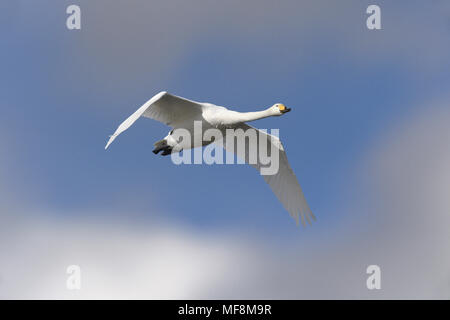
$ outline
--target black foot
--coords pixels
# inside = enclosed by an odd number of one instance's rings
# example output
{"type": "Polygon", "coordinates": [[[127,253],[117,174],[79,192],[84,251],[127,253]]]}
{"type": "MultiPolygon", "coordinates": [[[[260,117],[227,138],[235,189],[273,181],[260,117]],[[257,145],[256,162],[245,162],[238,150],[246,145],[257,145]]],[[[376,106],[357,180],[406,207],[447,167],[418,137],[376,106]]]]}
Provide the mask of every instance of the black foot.
{"type": "Polygon", "coordinates": [[[161,155],[164,156],[166,156],[172,153],[172,148],[170,147],[168,147],[164,149],[161,155]]]}
{"type": "Polygon", "coordinates": [[[152,152],[155,154],[157,154],[161,151],[166,149],[167,148],[169,147],[167,146],[159,146],[161,147],[156,147],[152,152]]]}
{"type": "Polygon", "coordinates": [[[165,156],[171,154],[172,152],[172,147],[166,145],[166,146],[159,147],[155,148],[152,152],[155,154],[157,154],[161,151],[163,151],[161,155],[165,156]]]}

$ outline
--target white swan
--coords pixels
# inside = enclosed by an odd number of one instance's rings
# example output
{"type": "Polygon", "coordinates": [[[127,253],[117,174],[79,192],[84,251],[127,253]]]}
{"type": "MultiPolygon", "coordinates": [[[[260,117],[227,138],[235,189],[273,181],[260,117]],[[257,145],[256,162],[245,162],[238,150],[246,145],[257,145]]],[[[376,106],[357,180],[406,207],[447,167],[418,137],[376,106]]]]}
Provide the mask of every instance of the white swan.
{"type": "MultiPolygon", "coordinates": [[[[266,139],[268,144],[274,144],[279,151],[279,169],[277,174],[263,176],[281,203],[298,224],[300,215],[302,224],[305,225],[305,218],[310,224],[315,218],[306,201],[301,188],[294,173],[289,164],[283,146],[278,138],[263,132],[248,125],[247,122],[273,116],[279,116],[291,110],[282,104],[278,103],[263,111],[251,112],[241,112],[231,111],[226,108],[208,103],[201,103],[193,101],[164,92],[160,92],[149,100],[121,124],[110,138],[104,149],[107,149],[117,136],[131,126],[136,120],[142,116],[156,120],[176,129],[183,128],[189,130],[194,138],[193,121],[202,121],[202,129],[215,128],[222,130],[226,128],[241,128],[245,130],[252,128],[260,133],[257,139],[266,139]]],[[[165,138],[155,143],[154,154],[162,151],[162,155],[167,155],[173,152],[178,152],[184,149],[199,147],[212,142],[195,139],[179,143],[172,137],[173,129],[165,138]],[[195,144],[195,141],[201,141],[201,144],[195,144]]],[[[237,154],[248,161],[248,144],[244,154],[237,154]]],[[[258,161],[253,167],[259,170],[263,166],[258,161]]],[[[237,150],[226,150],[233,152],[237,153],[237,150]]]]}

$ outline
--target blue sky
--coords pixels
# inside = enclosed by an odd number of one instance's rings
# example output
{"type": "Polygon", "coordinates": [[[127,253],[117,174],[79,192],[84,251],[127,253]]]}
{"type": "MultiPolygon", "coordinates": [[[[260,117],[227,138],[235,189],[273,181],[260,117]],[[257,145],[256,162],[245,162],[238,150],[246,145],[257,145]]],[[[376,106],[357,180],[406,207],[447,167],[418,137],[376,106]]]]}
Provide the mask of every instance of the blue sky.
{"type": "Polygon", "coordinates": [[[449,5],[443,0],[430,4],[419,1],[403,2],[377,1],[382,11],[382,30],[369,31],[365,25],[365,8],[374,1],[282,1],[276,5],[268,1],[239,4],[232,1],[215,6],[205,1],[180,2],[104,1],[7,1],[2,3],[1,94],[1,134],[7,151],[3,160],[3,202],[25,214],[63,222],[86,218],[107,221],[114,219],[137,225],[154,225],[155,221],[166,220],[191,228],[194,233],[253,234],[286,244],[292,241],[324,243],[348,237],[357,223],[366,223],[371,206],[373,172],[363,171],[367,159],[394,128],[414,114],[433,107],[428,101],[448,101],[445,95],[450,86],[449,5]],[[297,227],[256,171],[247,166],[174,166],[169,159],[151,154],[153,143],[166,135],[169,129],[160,123],[146,119],[139,120],[105,152],[104,145],[118,124],[161,89],[198,101],[210,102],[243,111],[266,108],[276,102],[282,102],[294,110],[286,116],[261,120],[253,124],[260,128],[279,128],[292,167],[318,220],[312,227],[301,229],[297,227]],[[65,8],[70,4],[79,4],[82,12],[82,30],[70,31],[65,27],[65,8]]]}

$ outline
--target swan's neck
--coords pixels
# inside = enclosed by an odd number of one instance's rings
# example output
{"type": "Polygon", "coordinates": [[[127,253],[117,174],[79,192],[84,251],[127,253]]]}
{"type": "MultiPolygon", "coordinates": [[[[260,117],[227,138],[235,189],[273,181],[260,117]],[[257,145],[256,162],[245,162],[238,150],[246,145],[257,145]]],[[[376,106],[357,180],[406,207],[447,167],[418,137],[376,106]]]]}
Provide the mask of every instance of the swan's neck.
{"type": "Polygon", "coordinates": [[[236,112],[235,117],[236,122],[248,122],[252,121],[269,117],[273,115],[270,109],[265,110],[253,112],[236,112]]]}

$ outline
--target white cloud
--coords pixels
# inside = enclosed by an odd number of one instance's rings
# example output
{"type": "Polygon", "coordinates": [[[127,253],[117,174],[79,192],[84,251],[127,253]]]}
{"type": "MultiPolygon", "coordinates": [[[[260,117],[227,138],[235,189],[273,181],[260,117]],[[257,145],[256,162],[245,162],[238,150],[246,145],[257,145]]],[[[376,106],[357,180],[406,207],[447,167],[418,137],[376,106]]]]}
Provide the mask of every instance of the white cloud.
{"type": "Polygon", "coordinates": [[[189,298],[209,295],[213,288],[223,286],[226,279],[220,276],[234,268],[234,263],[240,259],[241,249],[231,243],[224,243],[220,238],[196,235],[173,225],[169,227],[161,224],[143,229],[133,228],[124,224],[106,225],[93,222],[45,222],[45,217],[39,221],[29,222],[22,220],[19,228],[10,232],[2,233],[0,298],[86,298],[90,299],[105,298],[189,298]],[[73,264],[81,266],[82,288],[79,292],[66,290],[66,267],[73,264]]]}

